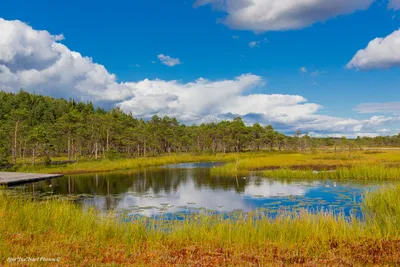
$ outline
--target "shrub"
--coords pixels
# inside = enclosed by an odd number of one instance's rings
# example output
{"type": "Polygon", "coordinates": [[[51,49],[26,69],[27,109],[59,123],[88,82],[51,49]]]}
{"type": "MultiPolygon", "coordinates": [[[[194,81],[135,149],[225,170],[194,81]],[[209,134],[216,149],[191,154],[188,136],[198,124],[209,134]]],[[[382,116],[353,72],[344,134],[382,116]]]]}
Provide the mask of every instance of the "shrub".
{"type": "Polygon", "coordinates": [[[0,147],[0,166],[4,166],[8,164],[8,158],[7,151],[4,147],[0,147]]]}
{"type": "Polygon", "coordinates": [[[106,158],[110,160],[117,160],[121,158],[121,156],[120,152],[114,149],[110,149],[107,153],[106,151],[106,158]]]}

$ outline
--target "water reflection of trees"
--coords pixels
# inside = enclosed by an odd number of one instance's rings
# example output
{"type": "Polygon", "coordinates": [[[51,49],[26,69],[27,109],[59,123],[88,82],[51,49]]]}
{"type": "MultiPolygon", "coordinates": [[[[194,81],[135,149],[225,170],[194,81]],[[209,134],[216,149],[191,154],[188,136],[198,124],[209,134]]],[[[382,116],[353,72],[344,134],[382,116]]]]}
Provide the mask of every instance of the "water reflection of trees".
{"type": "Polygon", "coordinates": [[[143,170],[139,172],[131,173],[122,172],[80,175],[67,176],[62,178],[50,180],[28,185],[21,187],[25,191],[39,193],[51,192],[57,195],[84,195],[88,194],[97,197],[104,197],[106,209],[117,206],[121,195],[128,193],[140,196],[148,194],[159,195],[167,195],[177,193],[179,189],[184,190],[187,183],[192,182],[197,190],[204,189],[231,191],[232,190],[238,193],[243,193],[249,180],[226,177],[210,176],[210,169],[153,169],[143,170]]]}

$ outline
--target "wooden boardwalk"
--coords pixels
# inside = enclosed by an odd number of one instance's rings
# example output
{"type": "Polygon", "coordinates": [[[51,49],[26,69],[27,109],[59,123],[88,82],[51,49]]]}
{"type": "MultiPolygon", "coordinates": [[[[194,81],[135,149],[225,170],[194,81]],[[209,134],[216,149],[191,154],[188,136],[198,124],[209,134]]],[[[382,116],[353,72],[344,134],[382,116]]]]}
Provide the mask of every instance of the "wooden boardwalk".
{"type": "Polygon", "coordinates": [[[26,173],[6,172],[0,172],[0,184],[2,185],[6,185],[10,186],[15,185],[27,183],[30,183],[42,180],[47,180],[49,179],[62,177],[64,175],[58,174],[38,174],[26,173]]]}

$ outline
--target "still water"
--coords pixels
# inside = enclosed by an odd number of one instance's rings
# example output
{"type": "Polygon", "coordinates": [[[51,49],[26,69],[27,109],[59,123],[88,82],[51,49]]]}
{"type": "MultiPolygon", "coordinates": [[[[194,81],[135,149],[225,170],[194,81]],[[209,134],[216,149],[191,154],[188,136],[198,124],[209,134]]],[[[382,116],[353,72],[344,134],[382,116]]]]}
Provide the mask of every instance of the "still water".
{"type": "Polygon", "coordinates": [[[203,163],[199,164],[180,164],[144,170],[137,172],[121,172],[68,176],[61,178],[15,187],[15,190],[35,195],[40,198],[62,197],[73,200],[86,208],[93,206],[103,211],[113,210],[120,214],[131,216],[162,217],[178,218],[193,213],[207,213],[230,214],[252,211],[260,211],[273,217],[282,212],[297,212],[305,209],[311,212],[332,212],[348,216],[353,215],[359,218],[363,217],[360,208],[362,197],[366,190],[372,190],[379,185],[352,182],[338,183],[331,181],[290,181],[267,179],[255,176],[245,177],[216,177],[210,175],[210,168],[219,163],[203,163]]]}

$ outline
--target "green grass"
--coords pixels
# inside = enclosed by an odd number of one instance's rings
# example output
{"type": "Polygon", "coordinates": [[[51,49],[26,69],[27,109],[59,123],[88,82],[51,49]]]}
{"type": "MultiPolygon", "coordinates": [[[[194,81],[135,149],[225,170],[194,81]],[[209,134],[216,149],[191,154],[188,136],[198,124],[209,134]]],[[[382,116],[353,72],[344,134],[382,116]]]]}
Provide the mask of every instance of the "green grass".
{"type": "Polygon", "coordinates": [[[220,217],[199,216],[191,220],[165,222],[170,231],[163,231],[156,227],[145,228],[145,220],[126,223],[116,220],[113,214],[104,215],[92,209],[85,211],[73,204],[59,200],[33,201],[26,197],[17,197],[4,191],[0,191],[0,216],[4,219],[0,221],[0,260],[4,261],[9,257],[60,257],[62,265],[83,265],[104,264],[150,266],[179,264],[194,265],[204,264],[209,265],[246,265],[250,262],[256,265],[265,265],[271,263],[335,264],[339,262],[349,265],[382,264],[400,264],[400,186],[392,188],[386,188],[373,193],[367,193],[363,207],[366,218],[365,222],[336,217],[331,214],[318,214],[314,215],[304,212],[297,216],[283,215],[275,220],[266,218],[255,220],[243,217],[237,220],[224,220],[220,217]]]}
{"type": "Polygon", "coordinates": [[[158,166],[169,164],[191,162],[225,162],[227,164],[211,169],[211,175],[226,176],[248,175],[251,171],[256,171],[269,178],[302,179],[322,179],[345,180],[373,180],[377,181],[390,180],[400,180],[400,151],[395,151],[375,151],[373,154],[368,151],[358,151],[351,154],[343,152],[334,153],[330,152],[306,153],[271,152],[258,152],[204,155],[184,154],[174,154],[156,157],[120,159],[113,161],[105,159],[97,160],[82,160],[72,164],[57,166],[51,166],[47,167],[43,165],[33,166],[29,165],[16,167],[12,171],[29,172],[70,174],[130,170],[136,170],[147,167],[158,166]],[[312,170],[318,170],[319,172],[315,172],[312,170]]]}
{"type": "Polygon", "coordinates": [[[400,239],[400,229],[399,231],[400,223],[400,186],[396,186],[394,187],[384,187],[375,192],[371,192],[367,193],[363,205],[364,212],[368,218],[372,218],[373,223],[372,227],[377,231],[379,231],[381,235],[386,236],[394,236],[400,239]]]}
{"type": "Polygon", "coordinates": [[[340,180],[369,180],[373,181],[396,180],[400,180],[400,151],[386,151],[377,153],[359,152],[355,152],[350,155],[347,153],[330,153],[322,152],[314,154],[300,153],[285,154],[281,153],[261,154],[251,157],[243,158],[239,156],[235,161],[212,169],[211,172],[214,175],[233,176],[240,175],[244,176],[254,172],[269,178],[299,179],[340,180]]]}
{"type": "Polygon", "coordinates": [[[17,167],[13,169],[14,171],[25,172],[54,173],[68,174],[81,173],[101,172],[138,169],[146,167],[159,166],[168,164],[192,162],[207,162],[211,161],[224,162],[234,160],[235,154],[198,155],[186,154],[172,154],[164,156],[143,158],[133,158],[114,160],[114,161],[106,159],[94,160],[82,160],[72,164],[57,166],[46,166],[42,165],[34,166],[29,165],[17,167]]]}
{"type": "Polygon", "coordinates": [[[272,178],[293,179],[330,180],[341,181],[346,180],[369,181],[396,181],[400,180],[400,168],[394,167],[387,167],[383,165],[373,165],[371,166],[366,165],[362,166],[346,167],[341,167],[335,170],[329,171],[298,170],[284,169],[262,171],[263,177],[272,178]]]}

